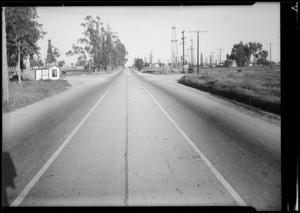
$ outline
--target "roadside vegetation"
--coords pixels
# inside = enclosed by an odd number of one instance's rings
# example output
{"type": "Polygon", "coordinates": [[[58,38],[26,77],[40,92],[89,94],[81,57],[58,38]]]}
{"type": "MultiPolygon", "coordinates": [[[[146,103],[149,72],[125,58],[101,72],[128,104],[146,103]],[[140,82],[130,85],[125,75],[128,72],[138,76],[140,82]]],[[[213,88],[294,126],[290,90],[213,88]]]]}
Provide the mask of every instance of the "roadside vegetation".
{"type": "MultiPolygon", "coordinates": [[[[2,57],[3,64],[2,66],[3,74],[2,82],[3,112],[8,112],[25,106],[33,103],[51,95],[63,91],[71,85],[65,80],[47,81],[25,81],[27,78],[28,71],[34,71],[37,67],[50,66],[55,65],[62,68],[66,65],[64,60],[57,61],[61,55],[57,47],[52,46],[50,37],[48,43],[47,58],[46,56],[45,64],[41,58],[40,48],[37,42],[44,37],[48,32],[43,31],[42,26],[38,21],[38,16],[36,7],[3,7],[2,16],[2,44],[3,42],[2,57]]],[[[78,55],[76,64],[72,63],[70,68],[77,67],[83,67],[83,70],[76,70],[66,71],[62,69],[62,76],[70,75],[97,74],[111,73],[124,66],[127,61],[126,57],[128,53],[124,45],[118,37],[117,32],[113,31],[109,25],[104,23],[98,16],[94,18],[88,14],[80,25],[83,27],[83,37],[79,38],[69,51],[64,55],[69,56],[78,55]]]]}
{"type": "Polygon", "coordinates": [[[169,74],[169,72],[166,67],[145,67],[141,69],[141,72],[146,73],[157,74],[162,75],[169,74]]]}
{"type": "Polygon", "coordinates": [[[278,71],[278,67],[271,70],[266,67],[253,67],[255,68],[238,67],[236,68],[220,68],[200,69],[200,74],[187,74],[178,80],[179,83],[205,91],[233,100],[270,112],[280,115],[281,94],[280,83],[280,72],[278,71]]]}
{"type": "Polygon", "coordinates": [[[124,69],[124,67],[118,67],[105,71],[104,70],[96,72],[94,70],[84,69],[78,69],[71,68],[63,69],[62,72],[64,76],[76,76],[97,75],[110,74],[122,70],[120,69],[124,69]]]}
{"type": "Polygon", "coordinates": [[[111,27],[107,24],[106,24],[97,16],[94,18],[88,14],[84,19],[84,22],[80,24],[83,28],[83,37],[78,39],[76,44],[73,44],[72,49],[67,52],[65,56],[71,56],[75,55],[78,56],[76,66],[80,66],[85,67],[85,69],[93,70],[97,72],[101,71],[108,72],[108,71],[121,66],[123,67],[126,63],[128,59],[126,57],[128,53],[124,45],[118,37],[117,32],[113,32],[111,27]]]}
{"type": "Polygon", "coordinates": [[[22,81],[21,85],[16,81],[9,82],[9,102],[4,102],[2,106],[3,113],[6,113],[26,106],[32,104],[36,102],[44,99],[48,97],[66,90],[71,86],[68,81],[64,80],[41,80],[39,81],[22,81]]]}

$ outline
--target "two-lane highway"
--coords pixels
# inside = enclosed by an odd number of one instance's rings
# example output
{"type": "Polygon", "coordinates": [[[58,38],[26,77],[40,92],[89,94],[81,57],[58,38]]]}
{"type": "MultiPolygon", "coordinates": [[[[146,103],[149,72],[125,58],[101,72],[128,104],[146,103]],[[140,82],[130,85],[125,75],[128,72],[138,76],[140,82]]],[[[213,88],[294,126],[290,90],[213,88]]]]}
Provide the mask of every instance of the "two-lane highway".
{"type": "Polygon", "coordinates": [[[45,112],[44,120],[32,121],[31,129],[25,137],[14,137],[14,145],[5,145],[13,137],[5,127],[5,122],[9,123],[9,115],[4,121],[4,151],[9,153],[15,165],[17,173],[15,189],[6,189],[9,204],[13,206],[56,206],[91,205],[95,206],[108,205],[128,206],[143,205],[166,205],[225,206],[248,205],[260,210],[281,210],[281,202],[280,127],[255,118],[210,99],[182,85],[175,87],[170,84],[166,85],[152,79],[150,75],[140,73],[130,69],[126,69],[106,78],[106,81],[94,79],[89,87],[81,87],[79,91],[72,90],[65,102],[58,102],[59,97],[52,99],[60,108],[45,112]],[[48,137],[37,136],[41,132],[48,137]],[[23,154],[20,148],[26,144],[23,154]]]}

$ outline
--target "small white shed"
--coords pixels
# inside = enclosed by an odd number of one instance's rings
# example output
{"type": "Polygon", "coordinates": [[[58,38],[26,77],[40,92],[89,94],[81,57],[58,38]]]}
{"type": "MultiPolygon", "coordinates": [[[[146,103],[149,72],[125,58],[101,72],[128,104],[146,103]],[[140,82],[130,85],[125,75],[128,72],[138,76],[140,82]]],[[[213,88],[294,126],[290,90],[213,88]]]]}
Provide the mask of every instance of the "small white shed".
{"type": "Polygon", "coordinates": [[[42,67],[35,70],[35,80],[44,80],[48,79],[53,80],[58,80],[60,77],[60,73],[61,71],[59,67],[55,66],[44,66],[46,67],[42,67]]]}

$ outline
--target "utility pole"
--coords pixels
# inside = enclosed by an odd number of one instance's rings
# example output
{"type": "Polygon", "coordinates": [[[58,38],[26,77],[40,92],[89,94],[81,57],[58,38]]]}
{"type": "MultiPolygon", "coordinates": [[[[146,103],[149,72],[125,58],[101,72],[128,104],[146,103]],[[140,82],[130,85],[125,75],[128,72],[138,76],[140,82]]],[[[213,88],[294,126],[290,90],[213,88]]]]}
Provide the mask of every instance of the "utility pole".
{"type": "Polygon", "coordinates": [[[8,104],[9,102],[9,81],[7,65],[7,55],[6,36],[6,31],[5,12],[6,7],[2,7],[2,93],[3,103],[8,104]]]}
{"type": "Polygon", "coordinates": [[[189,31],[192,33],[196,33],[197,32],[197,74],[199,74],[199,33],[207,32],[209,31],[201,31],[197,30],[197,31],[189,31]]]}
{"type": "Polygon", "coordinates": [[[220,50],[220,59],[219,63],[221,63],[221,50],[224,50],[222,49],[217,49],[220,50]]]}
{"type": "Polygon", "coordinates": [[[271,63],[272,65],[271,61],[272,63],[271,54],[271,50],[272,52],[271,47],[271,45],[275,43],[267,43],[270,44],[270,69],[272,69],[271,63]]]}
{"type": "Polygon", "coordinates": [[[184,38],[185,40],[184,33],[186,31],[182,31],[182,38],[183,52],[183,65],[181,66],[184,66],[185,59],[184,56],[185,56],[184,49],[184,41],[185,43],[184,38]]]}

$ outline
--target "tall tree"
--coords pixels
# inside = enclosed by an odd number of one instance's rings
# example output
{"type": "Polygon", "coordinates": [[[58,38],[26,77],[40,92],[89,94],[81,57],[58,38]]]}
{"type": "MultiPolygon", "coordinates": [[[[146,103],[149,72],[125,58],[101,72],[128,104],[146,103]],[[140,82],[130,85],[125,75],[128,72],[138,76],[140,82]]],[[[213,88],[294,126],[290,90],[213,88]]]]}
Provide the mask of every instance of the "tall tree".
{"type": "Polygon", "coordinates": [[[73,50],[69,50],[66,54],[68,56],[78,55],[77,62],[76,61],[76,66],[86,66],[88,65],[87,54],[88,56],[88,51],[83,47],[78,46],[73,44],[72,49],[73,50]]]}
{"type": "Polygon", "coordinates": [[[112,55],[113,67],[124,67],[124,66],[128,60],[126,57],[126,55],[129,53],[126,50],[125,46],[123,45],[119,39],[117,39],[114,43],[113,49],[112,51],[112,55]]]}
{"type": "Polygon", "coordinates": [[[6,27],[7,36],[8,60],[8,65],[11,67],[17,67],[19,84],[21,84],[21,77],[22,59],[35,54],[39,52],[40,49],[37,45],[37,41],[41,38],[43,38],[46,33],[41,29],[42,25],[37,22],[35,18],[38,18],[37,12],[35,7],[9,7],[5,9],[6,27]]]}
{"type": "Polygon", "coordinates": [[[134,61],[134,67],[140,71],[144,66],[144,63],[142,59],[140,58],[135,58],[134,61]]]}
{"type": "Polygon", "coordinates": [[[6,28],[5,11],[6,7],[2,7],[2,45],[2,85],[3,103],[5,104],[9,103],[9,84],[8,73],[7,61],[7,57],[6,38],[6,28]]]}
{"type": "Polygon", "coordinates": [[[116,36],[112,33],[111,29],[108,24],[105,28],[103,23],[99,17],[94,18],[91,16],[87,16],[82,24],[80,25],[84,27],[83,38],[78,39],[77,43],[80,45],[73,45],[71,50],[66,53],[67,56],[78,55],[78,63],[86,60],[86,66],[95,66],[97,71],[98,70],[102,69],[106,70],[110,67],[113,68],[122,64],[124,65],[126,62],[126,57],[127,53],[125,47],[116,36]]]}
{"type": "Polygon", "coordinates": [[[53,52],[54,62],[57,62],[57,60],[60,56],[60,52],[57,47],[55,47],[52,45],[53,52]]]}
{"type": "Polygon", "coordinates": [[[254,63],[255,65],[258,58],[258,52],[262,50],[262,44],[258,42],[257,43],[255,42],[249,42],[249,49],[251,53],[252,57],[253,56],[254,63]]]}
{"type": "Polygon", "coordinates": [[[231,52],[229,59],[232,60],[236,61],[237,66],[243,66],[248,65],[250,60],[251,52],[247,43],[245,45],[241,40],[240,43],[234,45],[231,52]]]}
{"type": "Polygon", "coordinates": [[[270,63],[267,59],[268,55],[268,51],[266,50],[262,50],[258,53],[257,64],[264,65],[268,65],[270,63]]]}

